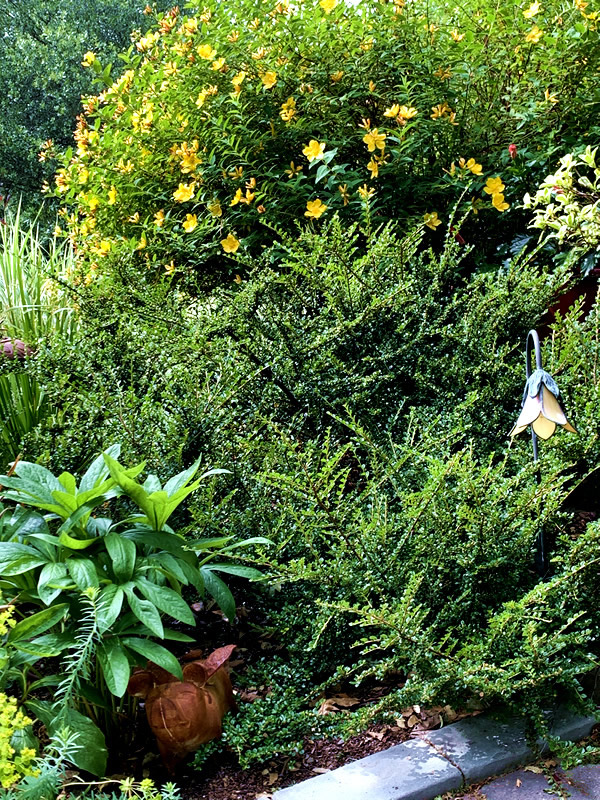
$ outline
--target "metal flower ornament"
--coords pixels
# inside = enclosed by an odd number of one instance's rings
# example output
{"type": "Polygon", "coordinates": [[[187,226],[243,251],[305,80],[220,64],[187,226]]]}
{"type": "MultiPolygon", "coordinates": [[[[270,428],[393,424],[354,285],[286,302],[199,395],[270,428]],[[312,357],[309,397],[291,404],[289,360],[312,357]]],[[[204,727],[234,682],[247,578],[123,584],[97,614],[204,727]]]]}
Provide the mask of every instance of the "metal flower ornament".
{"type": "Polygon", "coordinates": [[[559,400],[560,392],[556,382],[549,373],[542,369],[540,344],[537,331],[531,330],[528,335],[526,349],[526,369],[527,379],[523,396],[521,411],[516,423],[510,433],[511,438],[524,431],[530,425],[532,429],[532,439],[534,447],[534,460],[538,461],[537,444],[537,437],[546,440],[550,438],[559,426],[570,432],[577,432],[574,426],[569,422],[559,400]],[[531,364],[531,352],[532,344],[535,350],[536,368],[532,373],[531,364]]]}
{"type": "MultiPolygon", "coordinates": [[[[538,437],[546,441],[553,435],[559,426],[568,431],[576,433],[576,429],[569,421],[559,400],[560,392],[557,384],[550,374],[542,368],[540,343],[537,331],[532,330],[528,333],[526,345],[526,374],[527,378],[523,397],[521,411],[516,423],[510,433],[511,438],[531,427],[534,463],[538,463],[538,437]],[[532,348],[534,349],[536,369],[532,371],[532,348]]],[[[545,550],[544,531],[540,528],[538,536],[535,559],[537,572],[542,576],[546,573],[548,566],[545,550]]],[[[538,467],[537,477],[539,482],[541,478],[538,467]]]]}
{"type": "Polygon", "coordinates": [[[550,374],[541,368],[537,368],[527,379],[523,397],[522,409],[518,419],[510,434],[512,436],[518,435],[531,425],[533,433],[538,437],[544,440],[550,439],[558,425],[573,433],[577,431],[568,420],[558,399],[560,392],[557,384],[550,374]]]}

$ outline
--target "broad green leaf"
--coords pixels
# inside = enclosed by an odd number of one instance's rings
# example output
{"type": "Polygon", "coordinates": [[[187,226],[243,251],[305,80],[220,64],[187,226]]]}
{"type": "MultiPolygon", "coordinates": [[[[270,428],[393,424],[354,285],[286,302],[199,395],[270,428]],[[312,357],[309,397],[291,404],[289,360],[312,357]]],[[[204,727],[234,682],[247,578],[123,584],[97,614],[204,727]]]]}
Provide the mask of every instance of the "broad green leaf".
{"type": "Polygon", "coordinates": [[[273,542],[265,537],[252,537],[229,545],[222,550],[227,551],[256,544],[260,544],[273,546],[273,542]]]}
{"type": "Polygon", "coordinates": [[[45,634],[34,638],[30,640],[19,640],[13,644],[19,651],[31,654],[35,654],[38,658],[50,658],[58,656],[62,652],[74,643],[74,637],[72,633],[68,632],[53,634],[45,634]]]}
{"type": "Polygon", "coordinates": [[[108,754],[104,736],[100,730],[91,720],[72,708],[64,707],[58,713],[49,701],[32,700],[25,703],[27,707],[46,726],[48,733],[51,737],[60,732],[61,728],[67,727],[73,732],[78,734],[77,743],[80,749],[67,755],[69,761],[79,768],[100,777],[105,773],[108,754]]]}
{"type": "Polygon", "coordinates": [[[162,646],[148,639],[144,639],[136,637],[122,637],[121,643],[138,654],[166,670],[177,677],[181,680],[184,678],[180,664],[172,653],[162,646]]]}
{"type": "Polygon", "coordinates": [[[111,693],[117,697],[122,697],[126,692],[130,674],[130,665],[126,654],[124,650],[117,639],[112,638],[103,642],[98,649],[98,658],[108,688],[111,693]]]}
{"type": "Polygon", "coordinates": [[[182,556],[184,552],[185,539],[175,534],[168,533],[163,531],[159,532],[148,527],[144,528],[140,527],[123,531],[121,535],[137,543],[158,549],[167,551],[175,555],[182,556]]]}
{"type": "Polygon", "coordinates": [[[198,458],[188,469],[169,479],[165,485],[164,490],[170,498],[179,490],[183,487],[186,486],[196,473],[200,465],[201,458],[198,458]]]}
{"type": "Polygon", "coordinates": [[[131,588],[126,587],[125,590],[131,610],[138,620],[143,624],[155,635],[160,638],[163,638],[164,630],[159,612],[154,604],[149,601],[138,598],[131,588]]]}
{"type": "Polygon", "coordinates": [[[77,491],[77,486],[75,477],[71,473],[67,472],[63,472],[58,479],[64,488],[67,493],[74,496],[77,491]]]}
{"type": "Polygon", "coordinates": [[[45,605],[49,606],[52,602],[63,590],[71,582],[65,579],[67,575],[67,569],[64,563],[56,563],[53,562],[45,564],[40,572],[37,587],[39,597],[45,605]]]}
{"type": "Polygon", "coordinates": [[[135,567],[137,550],[134,542],[118,533],[109,533],[104,538],[104,542],[111,559],[113,570],[117,579],[124,582],[130,580],[135,567]]]}
{"type": "Polygon", "coordinates": [[[71,494],[63,490],[52,492],[53,500],[63,507],[64,511],[62,515],[63,517],[73,512],[77,507],[77,503],[75,497],[71,494]]]}
{"type": "Polygon", "coordinates": [[[167,572],[175,579],[182,584],[187,585],[189,582],[185,574],[181,568],[179,560],[168,553],[151,554],[146,560],[146,562],[152,564],[155,560],[157,569],[161,569],[167,572]]]}
{"type": "Polygon", "coordinates": [[[97,616],[98,626],[101,632],[109,630],[120,615],[123,602],[125,595],[123,589],[114,584],[108,584],[101,592],[98,599],[98,607],[97,616]]]}
{"type": "Polygon", "coordinates": [[[94,544],[97,540],[96,538],[76,539],[70,536],[66,533],[62,533],[59,537],[60,544],[72,550],[82,550],[87,548],[94,544]]]}
{"type": "MultiPolygon", "coordinates": [[[[108,467],[111,476],[123,490],[138,506],[144,513],[149,520],[151,520],[152,510],[152,506],[148,500],[148,494],[143,487],[130,477],[119,463],[108,454],[104,452],[103,457],[108,467]]],[[[143,467],[144,465],[137,465],[143,467]]]]}
{"type": "Polygon", "coordinates": [[[79,590],[83,591],[88,588],[93,587],[98,587],[99,583],[95,563],[90,559],[81,558],[75,557],[70,557],[66,563],[68,571],[79,590]]]}
{"type": "Polygon", "coordinates": [[[219,577],[206,567],[200,568],[206,590],[215,600],[229,621],[233,622],[236,616],[235,601],[231,592],[225,583],[219,577]]]}
{"type": "Polygon", "coordinates": [[[62,604],[53,606],[31,615],[16,624],[8,634],[8,641],[13,643],[18,641],[36,636],[44,632],[64,618],[68,608],[68,604],[62,604]]]}
{"type": "Polygon", "coordinates": [[[159,478],[155,474],[150,474],[147,478],[143,485],[143,487],[149,494],[153,492],[160,491],[162,488],[159,478]]]}
{"type": "Polygon", "coordinates": [[[75,508],[75,509],[64,521],[56,533],[60,536],[63,533],[67,533],[78,523],[83,520],[82,528],[85,528],[85,518],[90,514],[93,509],[102,504],[108,499],[108,495],[104,494],[100,494],[75,508]]]}
{"type": "Polygon", "coordinates": [[[165,628],[164,631],[164,639],[167,640],[180,641],[178,642],[191,643],[196,642],[195,638],[182,633],[171,629],[165,628]]]}
{"type": "MultiPolygon", "coordinates": [[[[79,494],[95,489],[98,484],[104,482],[109,474],[104,458],[101,453],[92,463],[80,480],[79,489],[79,494]]],[[[116,459],[120,456],[121,444],[114,444],[105,450],[108,455],[116,459]]]]}
{"type": "Polygon", "coordinates": [[[44,564],[47,562],[47,558],[34,548],[23,544],[12,542],[0,542],[0,575],[9,576],[21,574],[44,564]]]}
{"type": "Polygon", "coordinates": [[[135,580],[135,584],[144,596],[159,609],[170,616],[187,624],[195,626],[195,618],[190,608],[181,597],[174,590],[164,586],[159,586],[155,584],[143,577],[140,577],[135,580]]]}
{"type": "Polygon", "coordinates": [[[240,565],[216,563],[212,562],[208,568],[212,571],[216,571],[241,577],[251,580],[257,580],[264,579],[264,575],[258,569],[244,565],[240,565]]]}
{"type": "Polygon", "coordinates": [[[219,537],[213,537],[204,539],[185,541],[185,548],[198,552],[209,549],[217,549],[221,548],[236,537],[229,535],[231,536],[219,537]]]}

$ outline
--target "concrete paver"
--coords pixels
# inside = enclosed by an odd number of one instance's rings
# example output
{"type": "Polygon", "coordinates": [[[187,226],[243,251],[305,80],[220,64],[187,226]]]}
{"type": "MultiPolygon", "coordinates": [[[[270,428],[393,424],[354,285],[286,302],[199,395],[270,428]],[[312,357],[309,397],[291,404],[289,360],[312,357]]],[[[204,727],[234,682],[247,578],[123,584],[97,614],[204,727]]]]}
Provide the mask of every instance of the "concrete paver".
{"type": "Polygon", "coordinates": [[[280,791],[275,794],[276,800],[367,800],[427,800],[438,794],[459,788],[463,782],[461,773],[445,758],[439,755],[426,743],[420,740],[414,740],[390,748],[280,791]]]}
{"type": "MultiPolygon", "coordinates": [[[[544,775],[522,770],[518,770],[498,778],[483,787],[478,794],[466,794],[462,800],[524,800],[548,800],[555,795],[551,794],[548,782],[544,775]]],[[[559,782],[570,792],[570,800],[597,800],[600,796],[600,765],[577,767],[567,773],[557,772],[559,782]]]]}

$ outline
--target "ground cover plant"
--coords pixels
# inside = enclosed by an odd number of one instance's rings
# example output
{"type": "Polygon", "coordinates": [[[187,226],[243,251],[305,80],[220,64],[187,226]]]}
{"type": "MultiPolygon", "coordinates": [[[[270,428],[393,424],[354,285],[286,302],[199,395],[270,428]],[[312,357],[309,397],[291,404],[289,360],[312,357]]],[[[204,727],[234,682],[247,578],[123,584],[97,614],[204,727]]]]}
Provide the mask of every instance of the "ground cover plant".
{"type": "Polygon", "coordinates": [[[135,33],[119,79],[90,48],[82,60],[103,91],[85,99],[73,153],[46,148],[44,158],[60,157],[56,192],[66,206],[57,235],[74,249],[43,251],[33,230],[22,237],[18,219],[2,230],[2,324],[13,349],[22,340],[22,359],[4,359],[0,379],[27,381],[44,401],[22,399],[30,414],[11,421],[8,394],[0,519],[0,686],[51,740],[36,759],[37,738],[21,716],[6,764],[6,798],[56,797],[70,762],[98,779],[79,781],[85,796],[175,798],[178,790],[129,779],[118,787],[102,781],[106,770],[140,772],[142,763],[117,761],[120,751],[145,752],[151,745],[126,689],[133,668],[148,659],[177,676],[187,649],[238,646],[231,670],[240,710],[225,717],[223,737],[200,748],[194,760],[200,772],[217,759],[235,758],[243,768],[275,762],[292,767],[306,743],[323,736],[349,737],[372,724],[386,725],[416,705],[449,720],[457,709],[509,705],[544,730],[540,709],[559,696],[590,709],[584,678],[598,663],[598,507],[592,503],[578,527],[569,508],[600,457],[600,305],[584,316],[581,303],[547,320],[543,365],[556,378],[578,435],[559,433],[543,446],[538,470],[524,441],[509,441],[524,384],[524,339],[597,247],[597,164],[587,112],[596,108],[597,12],[586,2],[452,7],[417,2],[280,4],[257,12],[242,1],[234,8],[147,9],[148,30],[135,33]],[[532,556],[542,528],[552,557],[547,575],[537,574],[532,556]],[[361,697],[353,712],[317,713],[352,695],[361,697]],[[526,191],[535,209],[516,208],[526,191]]]}

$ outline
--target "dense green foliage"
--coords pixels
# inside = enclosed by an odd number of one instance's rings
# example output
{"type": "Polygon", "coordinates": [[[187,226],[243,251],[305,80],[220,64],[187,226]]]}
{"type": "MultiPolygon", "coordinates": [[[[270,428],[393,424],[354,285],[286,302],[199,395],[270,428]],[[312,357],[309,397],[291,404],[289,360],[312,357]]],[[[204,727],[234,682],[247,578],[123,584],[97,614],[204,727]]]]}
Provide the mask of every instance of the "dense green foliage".
{"type": "Polygon", "coordinates": [[[52,176],[53,167],[37,159],[43,143],[51,139],[57,147],[64,148],[72,144],[72,134],[81,104],[81,95],[89,93],[93,85],[91,78],[80,66],[86,51],[94,49],[107,62],[115,61],[118,53],[128,46],[131,30],[148,27],[138,0],[71,0],[67,3],[56,0],[36,0],[26,3],[15,0],[0,0],[0,140],[2,144],[2,159],[0,165],[0,194],[12,194],[14,201],[22,194],[37,207],[43,182],[52,176]]]}
{"type": "MultiPolygon", "coordinates": [[[[148,657],[178,675],[177,658],[197,622],[189,606],[210,596],[235,627],[238,612],[274,649],[250,650],[237,684],[268,689],[226,721],[223,739],[197,754],[198,767],[220,747],[234,751],[243,766],[301,752],[303,736],[352,733],[374,716],[394,718],[407,704],[509,704],[544,726],[538,710],[559,695],[584,706],[583,676],[598,664],[598,521],[573,529],[569,507],[580,480],[600,464],[600,304],[584,319],[579,304],[553,322],[543,344],[543,365],[557,380],[578,435],[560,433],[540,446],[540,468],[535,469],[526,437],[508,443],[524,383],[523,342],[561,289],[573,281],[567,266],[597,242],[597,166],[587,140],[590,115],[597,108],[598,14],[587,2],[505,3],[338,2],[209,5],[148,12],[149,33],[134,32],[121,78],[108,65],[130,20],[128,7],[106,3],[97,39],[89,38],[95,3],[59,10],[37,0],[27,21],[11,0],[8,18],[20,43],[70,25],[74,9],[83,21],[69,49],[103,90],[86,98],[70,153],[48,145],[44,159],[60,158],[55,192],[64,202],[65,248],[44,252],[33,229],[22,236],[17,219],[2,231],[1,332],[29,344],[20,360],[3,359],[0,376],[4,463],[22,458],[1,481],[0,584],[8,608],[0,617],[0,689],[18,697],[55,740],[33,775],[4,796],[24,800],[43,790],[54,800],[68,760],[97,775],[106,769],[105,732],[128,710],[123,699],[131,668],[148,657]],[[317,715],[323,693],[385,681],[388,694],[354,714],[317,715]],[[518,203],[571,150],[535,198],[538,227],[556,229],[557,241],[537,245],[521,235],[530,219],[518,203]],[[534,570],[534,551],[543,530],[551,564],[543,577],[534,570]],[[36,675],[39,658],[65,673],[36,675]],[[50,687],[63,714],[39,694],[50,687]],[[204,481],[193,479],[201,463],[208,467],[204,481]],[[555,256],[566,242],[582,248],[555,256]]],[[[158,789],[131,782],[113,793],[158,798],[158,789]]],[[[98,799],[114,788],[96,786],[98,799]]]]}
{"type": "MultiPolygon", "coordinates": [[[[415,217],[426,222],[433,242],[458,197],[464,210],[477,211],[462,232],[482,249],[479,259],[485,261],[504,238],[511,238],[524,220],[514,209],[525,192],[533,190],[557,154],[593,133],[588,124],[598,106],[595,76],[599,61],[597,14],[585,4],[554,0],[525,7],[512,3],[382,2],[367,0],[351,5],[335,0],[272,3],[258,9],[251,1],[237,0],[234,13],[227,4],[193,4],[158,15],[151,32],[137,39],[124,58],[125,73],[87,101],[77,130],[77,151],[68,150],[56,180],[56,192],[65,204],[66,229],[86,257],[80,278],[90,281],[128,269],[138,282],[165,270],[185,286],[204,286],[232,272],[224,253],[240,248],[254,255],[271,239],[263,221],[294,231],[297,221],[340,213],[345,222],[358,219],[368,194],[375,214],[383,220],[415,217]],[[503,216],[512,217],[510,232],[504,237],[503,216]]],[[[105,64],[92,53],[87,67],[101,75],[105,64]]]]}

